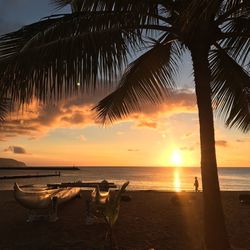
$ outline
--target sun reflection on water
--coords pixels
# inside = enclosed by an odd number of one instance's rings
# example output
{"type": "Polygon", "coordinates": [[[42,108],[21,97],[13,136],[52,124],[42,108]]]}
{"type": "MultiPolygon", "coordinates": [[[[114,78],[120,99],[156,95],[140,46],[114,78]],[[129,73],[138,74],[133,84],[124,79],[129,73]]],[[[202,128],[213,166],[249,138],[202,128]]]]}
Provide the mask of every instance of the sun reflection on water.
{"type": "Polygon", "coordinates": [[[176,192],[180,192],[181,190],[181,184],[180,173],[179,169],[175,169],[174,172],[173,181],[173,185],[174,189],[176,192]]]}

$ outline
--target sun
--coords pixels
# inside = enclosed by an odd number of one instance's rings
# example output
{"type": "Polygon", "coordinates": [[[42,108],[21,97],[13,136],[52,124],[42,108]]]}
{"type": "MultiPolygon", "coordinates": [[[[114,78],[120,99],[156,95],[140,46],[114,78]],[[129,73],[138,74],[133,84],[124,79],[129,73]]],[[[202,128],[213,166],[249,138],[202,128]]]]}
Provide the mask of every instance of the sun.
{"type": "Polygon", "coordinates": [[[176,166],[180,166],[182,162],[182,159],[181,152],[177,149],[173,151],[172,154],[171,159],[171,163],[176,166]]]}

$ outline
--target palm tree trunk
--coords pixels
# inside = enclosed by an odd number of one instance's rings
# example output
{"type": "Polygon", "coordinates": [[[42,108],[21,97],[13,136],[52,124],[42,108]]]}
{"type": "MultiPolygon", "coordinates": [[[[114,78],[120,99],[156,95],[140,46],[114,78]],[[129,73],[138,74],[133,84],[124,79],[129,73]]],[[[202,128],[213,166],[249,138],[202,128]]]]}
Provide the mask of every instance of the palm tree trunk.
{"type": "Polygon", "coordinates": [[[191,57],[192,55],[197,101],[200,126],[200,135],[201,157],[201,169],[203,189],[204,220],[205,250],[226,250],[230,249],[229,243],[226,230],[224,216],[221,201],[220,191],[218,178],[215,145],[214,127],[213,120],[213,115],[211,102],[210,73],[208,59],[208,48],[197,45],[191,51],[191,57]]]}

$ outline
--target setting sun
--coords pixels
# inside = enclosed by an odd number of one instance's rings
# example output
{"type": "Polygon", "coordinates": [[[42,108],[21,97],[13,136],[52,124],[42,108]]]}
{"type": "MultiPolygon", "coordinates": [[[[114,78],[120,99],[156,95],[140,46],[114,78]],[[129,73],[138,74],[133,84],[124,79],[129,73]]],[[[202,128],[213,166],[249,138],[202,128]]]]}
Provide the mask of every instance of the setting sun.
{"type": "Polygon", "coordinates": [[[174,150],[172,154],[171,161],[173,165],[178,166],[182,163],[182,159],[181,152],[178,150],[174,150]]]}

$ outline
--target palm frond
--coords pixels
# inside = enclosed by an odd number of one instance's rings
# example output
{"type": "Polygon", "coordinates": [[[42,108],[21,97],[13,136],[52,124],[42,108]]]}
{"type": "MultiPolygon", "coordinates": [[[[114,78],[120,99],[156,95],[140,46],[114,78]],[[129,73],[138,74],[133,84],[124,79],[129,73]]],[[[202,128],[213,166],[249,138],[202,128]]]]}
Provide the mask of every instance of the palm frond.
{"type": "Polygon", "coordinates": [[[250,16],[240,16],[242,17],[233,18],[226,22],[222,27],[223,33],[222,32],[222,36],[226,37],[220,41],[220,46],[221,46],[227,49],[229,54],[236,60],[240,62],[240,64],[244,66],[244,65],[249,64],[250,60],[250,16]]]}
{"type": "MultiPolygon", "coordinates": [[[[120,1],[112,0],[90,0],[92,1],[84,0],[73,0],[69,1],[65,0],[50,0],[57,6],[64,6],[70,2],[71,5],[76,2],[81,6],[81,11],[109,11],[116,12],[124,13],[128,12],[140,18],[143,24],[154,24],[158,25],[160,22],[169,24],[172,20],[171,15],[175,14],[176,10],[180,4],[176,3],[179,1],[167,0],[146,0],[142,1],[138,0],[133,1],[129,0],[118,0],[120,1]]],[[[147,33],[149,30],[146,30],[146,35],[147,33]]],[[[154,31],[150,30],[151,33],[154,31]]]]}
{"type": "Polygon", "coordinates": [[[78,12],[82,11],[83,0],[50,0],[50,4],[55,7],[56,10],[59,10],[67,6],[68,5],[72,6],[71,7],[72,12],[75,13],[73,12],[78,12]]]}
{"type": "Polygon", "coordinates": [[[243,15],[249,14],[250,4],[248,0],[225,0],[221,2],[221,4],[220,13],[217,14],[219,14],[216,20],[216,24],[219,25],[228,20],[231,18],[235,18],[240,17],[243,15]]]}
{"type": "Polygon", "coordinates": [[[5,35],[0,40],[0,64],[1,68],[0,72],[1,88],[13,97],[14,101],[25,102],[31,100],[34,94],[39,99],[44,101],[51,97],[50,93],[53,93],[54,98],[62,96],[63,92],[69,94],[79,90],[77,82],[81,83],[80,88],[84,91],[93,91],[96,86],[96,82],[97,78],[102,79],[103,84],[112,83],[120,73],[127,61],[127,56],[131,51],[137,50],[144,44],[141,35],[141,19],[129,13],[122,13],[125,14],[100,12],[96,13],[81,13],[62,15],[27,26],[23,29],[17,32],[5,35]]]}
{"type": "Polygon", "coordinates": [[[36,38],[37,41],[40,37],[38,36],[47,29],[57,24],[58,20],[59,19],[65,15],[59,15],[52,18],[48,18],[39,22],[29,25],[25,26],[19,30],[17,31],[6,34],[0,36],[0,63],[6,59],[7,59],[18,54],[22,48],[26,45],[27,42],[35,38],[36,38]]]}
{"type": "Polygon", "coordinates": [[[129,0],[118,0],[120,1],[112,0],[91,0],[93,1],[85,0],[51,0],[51,2],[54,6],[58,8],[62,8],[69,4],[72,5],[77,5],[78,12],[79,11],[100,11],[127,12],[125,11],[133,12],[137,12],[138,15],[144,15],[145,17],[145,13],[150,14],[147,18],[149,18],[151,14],[157,15],[159,11],[159,4],[163,3],[167,3],[171,4],[174,2],[170,0],[166,1],[162,0],[146,0],[142,1],[138,0],[133,1],[129,0]]]}
{"type": "Polygon", "coordinates": [[[249,74],[228,55],[223,49],[218,49],[211,52],[210,57],[210,66],[212,78],[211,86],[212,90],[212,98],[216,108],[218,115],[225,120],[227,126],[231,127],[235,127],[240,129],[245,132],[248,132],[250,129],[250,97],[249,93],[250,85],[250,78],[249,74]]]}
{"type": "Polygon", "coordinates": [[[8,99],[6,98],[1,98],[0,101],[0,123],[4,122],[7,116],[10,111],[10,104],[8,99]]]}
{"type": "Polygon", "coordinates": [[[65,7],[66,6],[70,4],[74,4],[72,3],[76,1],[77,0],[50,0],[50,4],[56,8],[56,9],[60,9],[65,7]]]}
{"type": "MultiPolygon", "coordinates": [[[[165,2],[162,0],[146,0],[142,1],[138,0],[133,1],[129,0],[118,0],[120,1],[112,0],[91,0],[93,1],[85,0],[79,0],[80,3],[81,1],[81,11],[105,11],[120,12],[122,16],[124,13],[128,12],[133,15],[134,15],[138,18],[141,19],[141,23],[146,24],[159,24],[159,19],[155,17],[158,17],[162,15],[160,15],[161,11],[161,8],[159,8],[159,2],[165,2]]],[[[149,30],[146,30],[146,35],[148,31],[149,30]]],[[[153,32],[151,29],[151,33],[153,32]]],[[[169,1],[164,1],[167,2],[169,1]]]]}
{"type": "Polygon", "coordinates": [[[195,37],[198,39],[201,37],[200,33],[209,27],[209,25],[216,15],[219,9],[220,5],[220,1],[214,0],[199,0],[201,1],[193,0],[189,1],[176,1],[175,12],[179,14],[174,18],[173,25],[173,29],[177,30],[176,34],[177,33],[185,43],[187,45],[191,43],[195,37]]]}
{"type": "MultiPolygon", "coordinates": [[[[82,9],[80,10],[89,10],[94,11],[98,10],[105,11],[134,11],[138,11],[139,7],[142,12],[146,11],[148,12],[157,11],[159,2],[161,1],[157,0],[146,0],[142,1],[138,0],[133,1],[129,0],[122,0],[118,1],[114,0],[94,0],[90,1],[86,0],[79,0],[82,4],[82,9]]],[[[54,2],[60,2],[60,0],[54,0],[54,2]]]]}
{"type": "Polygon", "coordinates": [[[99,102],[97,106],[94,108],[98,113],[97,118],[104,124],[127,116],[131,113],[140,111],[142,105],[149,102],[154,104],[158,104],[164,100],[170,89],[175,86],[174,77],[177,73],[178,60],[180,59],[181,52],[177,44],[168,37],[164,42],[155,44],[152,48],[129,65],[121,80],[118,88],[108,96],[99,102]]]}

